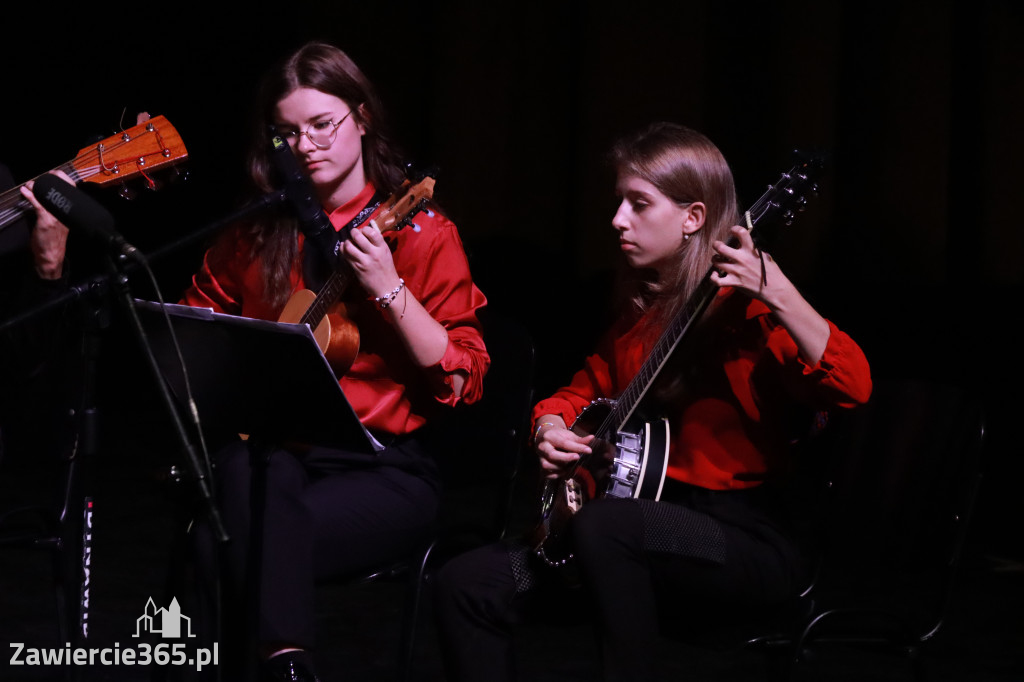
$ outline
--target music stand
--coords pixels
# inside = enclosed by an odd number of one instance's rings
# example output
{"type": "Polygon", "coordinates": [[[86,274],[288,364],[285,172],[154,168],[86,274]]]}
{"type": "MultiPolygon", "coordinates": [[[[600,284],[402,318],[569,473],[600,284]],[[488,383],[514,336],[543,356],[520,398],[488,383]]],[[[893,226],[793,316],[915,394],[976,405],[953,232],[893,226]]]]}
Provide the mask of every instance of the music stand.
{"type": "Polygon", "coordinates": [[[292,441],[372,454],[384,449],[359,421],[307,325],[273,322],[217,313],[207,309],[167,303],[162,311],[159,303],[136,300],[139,316],[149,336],[164,378],[174,395],[185,405],[185,389],[181,366],[171,341],[164,312],[169,316],[179,343],[198,412],[203,423],[272,442],[292,441]]]}
{"type": "MultiPolygon", "coordinates": [[[[272,322],[216,313],[209,309],[136,300],[135,305],[165,382],[182,406],[188,405],[180,360],[169,333],[165,313],[170,319],[181,350],[197,412],[205,425],[250,435],[253,474],[251,485],[252,505],[245,587],[248,633],[244,671],[252,677],[259,619],[261,560],[267,448],[275,443],[295,442],[369,454],[385,449],[361,424],[307,325],[272,322]]],[[[214,616],[214,631],[223,634],[218,609],[214,616]]]]}

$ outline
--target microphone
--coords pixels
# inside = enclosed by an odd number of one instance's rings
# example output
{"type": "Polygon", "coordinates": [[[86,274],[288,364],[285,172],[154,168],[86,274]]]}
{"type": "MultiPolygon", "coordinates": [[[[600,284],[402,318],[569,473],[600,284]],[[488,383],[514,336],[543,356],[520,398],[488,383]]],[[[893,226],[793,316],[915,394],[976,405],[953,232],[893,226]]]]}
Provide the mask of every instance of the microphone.
{"type": "Polygon", "coordinates": [[[300,228],[306,237],[316,245],[318,252],[325,258],[327,263],[333,266],[337,259],[340,243],[338,232],[334,228],[315,193],[312,184],[302,171],[288,143],[281,136],[275,135],[272,139],[271,159],[284,184],[284,198],[291,207],[298,220],[300,228]]]}
{"type": "Polygon", "coordinates": [[[83,192],[55,175],[47,173],[34,180],[33,191],[35,197],[46,209],[71,229],[81,231],[105,243],[123,256],[139,259],[143,256],[135,247],[127,243],[114,227],[114,218],[103,206],[83,192]]]}

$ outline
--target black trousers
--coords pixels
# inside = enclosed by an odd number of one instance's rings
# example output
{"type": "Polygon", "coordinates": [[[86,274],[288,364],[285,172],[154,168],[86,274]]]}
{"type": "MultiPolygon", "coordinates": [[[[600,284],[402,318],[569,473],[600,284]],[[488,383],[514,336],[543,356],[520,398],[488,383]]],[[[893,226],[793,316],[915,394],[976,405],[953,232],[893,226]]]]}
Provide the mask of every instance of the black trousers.
{"type": "Polygon", "coordinates": [[[602,498],[587,504],[571,521],[570,538],[581,587],[569,588],[560,574],[540,564],[527,547],[516,543],[492,544],[452,560],[441,571],[436,582],[436,614],[448,679],[460,682],[514,680],[516,667],[512,648],[514,628],[543,613],[560,618],[576,609],[586,609],[596,626],[607,680],[655,680],[652,650],[663,624],[700,626],[703,621],[786,600],[802,587],[803,562],[795,544],[786,536],[767,491],[717,492],[671,483],[660,502],[602,498]]]}
{"type": "Polygon", "coordinates": [[[261,648],[315,647],[314,617],[314,584],[320,580],[357,575],[403,556],[430,538],[440,499],[437,467],[418,437],[402,437],[380,454],[370,455],[320,448],[302,452],[244,442],[231,444],[218,455],[216,477],[224,524],[231,539],[220,553],[225,602],[223,618],[225,633],[253,630],[261,648]],[[258,585],[258,614],[252,614],[252,598],[258,585]],[[252,615],[258,619],[255,627],[245,620],[252,615]]]}

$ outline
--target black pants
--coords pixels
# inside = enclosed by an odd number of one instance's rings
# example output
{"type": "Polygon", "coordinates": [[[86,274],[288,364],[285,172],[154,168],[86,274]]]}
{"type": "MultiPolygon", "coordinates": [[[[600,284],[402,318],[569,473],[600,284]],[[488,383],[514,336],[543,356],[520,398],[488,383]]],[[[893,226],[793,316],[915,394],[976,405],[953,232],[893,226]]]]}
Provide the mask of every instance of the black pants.
{"type": "Polygon", "coordinates": [[[259,608],[256,637],[261,647],[273,649],[281,646],[314,647],[314,585],[317,580],[356,575],[404,555],[429,539],[438,508],[439,488],[436,466],[417,437],[404,437],[379,454],[371,456],[320,448],[298,454],[287,449],[259,447],[245,441],[230,445],[218,455],[217,482],[225,527],[232,538],[220,554],[225,598],[224,623],[229,632],[235,625],[250,632],[253,627],[242,620],[250,614],[257,579],[259,608]]]}
{"type": "Polygon", "coordinates": [[[442,568],[436,587],[438,625],[448,678],[458,682],[515,680],[515,662],[512,649],[513,628],[542,612],[559,618],[576,608],[589,609],[598,631],[606,677],[610,680],[654,680],[652,649],[663,623],[699,626],[704,620],[782,601],[800,589],[803,563],[794,545],[780,529],[765,491],[715,492],[673,483],[663,497],[672,503],[601,498],[588,504],[571,520],[570,539],[581,583],[576,606],[561,577],[539,563],[527,547],[513,543],[489,545],[457,558],[442,568]]]}

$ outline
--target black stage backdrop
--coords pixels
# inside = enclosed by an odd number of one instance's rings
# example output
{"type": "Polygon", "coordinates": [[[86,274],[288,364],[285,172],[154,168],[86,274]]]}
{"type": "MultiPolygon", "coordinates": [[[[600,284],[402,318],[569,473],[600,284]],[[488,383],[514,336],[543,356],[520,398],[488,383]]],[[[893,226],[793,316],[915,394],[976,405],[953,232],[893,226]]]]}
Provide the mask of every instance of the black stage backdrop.
{"type": "MultiPolygon", "coordinates": [[[[946,380],[982,390],[991,414],[991,463],[978,529],[995,553],[1022,555],[1021,534],[999,530],[1024,515],[1016,415],[1024,405],[1017,390],[1024,377],[1010,341],[1019,336],[1010,318],[1022,294],[1024,235],[1015,207],[1022,186],[1023,6],[1009,1],[875,2],[747,2],[603,3],[423,2],[413,4],[360,2],[218,3],[200,11],[168,4],[83,3],[69,8],[22,9],[7,20],[0,48],[6,72],[0,130],[0,157],[22,181],[68,160],[95,136],[110,136],[141,111],[165,115],[181,133],[190,152],[189,179],[129,202],[102,193],[128,240],[148,252],[228,215],[241,199],[248,114],[256,80],[267,66],[308,39],[325,39],[348,51],[378,86],[411,161],[440,167],[436,197],[460,227],[478,281],[495,308],[527,324],[539,347],[538,392],[545,393],[565,381],[604,326],[616,247],[610,224],[614,203],[604,154],[615,137],[658,119],[673,120],[700,129],[716,141],[732,164],[745,205],[790,165],[792,148],[825,152],[829,159],[821,194],[775,244],[773,254],[821,311],[862,342],[878,377],[917,376],[946,380]]],[[[176,300],[201,260],[202,240],[154,264],[166,299],[176,300]]],[[[133,283],[141,297],[152,295],[142,279],[133,283]]]]}

